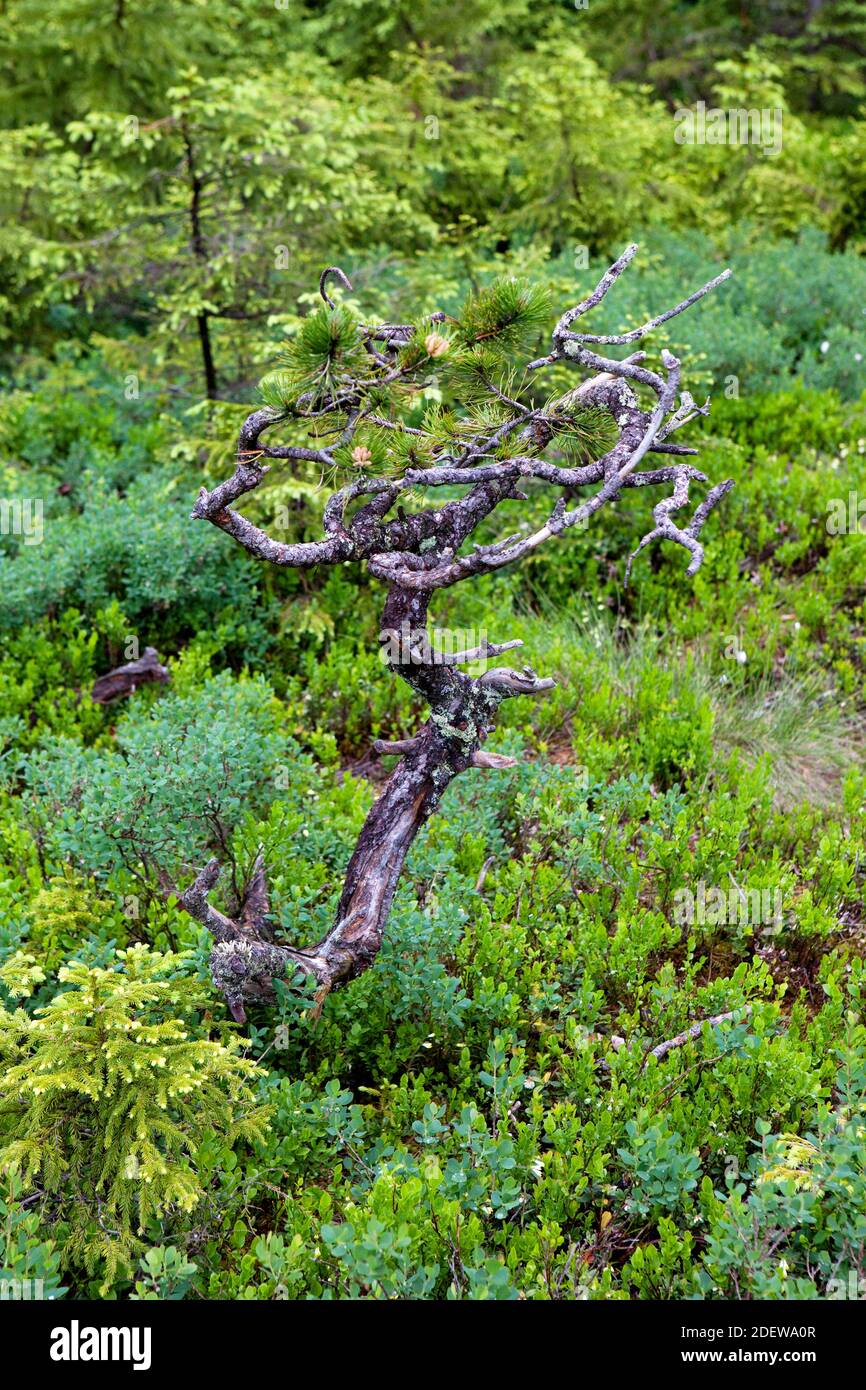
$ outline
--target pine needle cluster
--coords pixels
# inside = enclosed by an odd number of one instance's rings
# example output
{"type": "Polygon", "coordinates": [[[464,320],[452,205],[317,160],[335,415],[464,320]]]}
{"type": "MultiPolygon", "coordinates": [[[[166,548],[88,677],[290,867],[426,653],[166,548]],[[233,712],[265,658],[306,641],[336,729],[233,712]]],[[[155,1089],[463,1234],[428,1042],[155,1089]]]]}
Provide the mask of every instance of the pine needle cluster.
{"type": "MultiPolygon", "coordinates": [[[[457,316],[435,315],[410,326],[388,325],[375,336],[345,307],[322,306],[305,318],[279,366],[259,383],[260,400],[287,419],[309,421],[309,442],[327,450],[331,465],[318,481],[331,487],[352,476],[397,477],[407,469],[422,469],[471,445],[473,438],[523,410],[538,408],[537,385],[523,367],[526,354],[549,324],[550,308],[545,291],[509,277],[471,293],[457,316]]],[[[576,407],[556,423],[557,449],[574,461],[602,455],[614,424],[602,411],[580,412],[576,407]]],[[[516,433],[496,454],[503,457],[521,448],[516,433]]]]}

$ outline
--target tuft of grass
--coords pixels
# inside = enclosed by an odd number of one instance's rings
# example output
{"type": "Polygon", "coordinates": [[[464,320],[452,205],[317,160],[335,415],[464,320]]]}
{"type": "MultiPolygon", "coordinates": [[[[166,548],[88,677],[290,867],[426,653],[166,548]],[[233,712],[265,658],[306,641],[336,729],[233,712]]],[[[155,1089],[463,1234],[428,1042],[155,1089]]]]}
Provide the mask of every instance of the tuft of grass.
{"type": "MultiPolygon", "coordinates": [[[[767,763],[769,782],[780,810],[805,802],[821,807],[840,802],[842,780],[853,764],[866,762],[866,720],[837,696],[827,672],[766,674],[749,687],[738,688],[713,671],[709,653],[699,648],[672,645],[670,634],[644,622],[629,627],[617,622],[606,609],[594,609],[589,599],[582,610],[565,615],[542,603],[538,612],[524,614],[516,625],[538,670],[559,677],[559,691],[549,703],[559,716],[578,708],[590,689],[605,687],[611,694],[608,733],[632,739],[646,715],[646,692],[655,680],[677,707],[693,711],[706,701],[712,710],[712,765],[718,765],[737,752],[747,766],[767,763]]],[[[539,707],[539,719],[545,720],[545,708],[539,707]]]]}
{"type": "Polygon", "coordinates": [[[714,740],[721,755],[737,751],[751,764],[767,758],[776,801],[783,810],[805,801],[821,807],[839,801],[841,781],[854,762],[862,764],[866,750],[866,724],[860,715],[846,711],[822,672],[809,675],[786,675],[774,680],[764,677],[755,689],[735,694],[716,681],[709,691],[715,715],[714,740]]]}

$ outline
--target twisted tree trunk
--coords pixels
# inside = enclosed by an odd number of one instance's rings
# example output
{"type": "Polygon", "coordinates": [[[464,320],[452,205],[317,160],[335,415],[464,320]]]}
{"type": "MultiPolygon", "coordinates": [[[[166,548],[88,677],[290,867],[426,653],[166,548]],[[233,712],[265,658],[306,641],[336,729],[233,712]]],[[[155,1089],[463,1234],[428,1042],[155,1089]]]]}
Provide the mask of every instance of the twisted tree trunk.
{"type": "MultiPolygon", "coordinates": [[[[233,921],[212,907],[207,898],[219,875],[219,864],[213,859],[180,900],[189,913],[208,927],[216,940],[210,960],[214,983],[224,994],[235,1020],[245,1021],[245,1002],[272,998],[274,978],[290,979],[299,972],[317,980],[316,1012],[332,988],[359,975],[371,965],[380,949],[396,886],[412,843],[440,802],[445,789],[455,777],[471,767],[492,769],[513,765],[514,760],[483,752],[482,745],[493,728],[492,720],[502,699],[518,694],[530,694],[553,686],[553,680],[539,678],[528,669],[495,668],[474,679],[457,669],[455,662],[470,659],[471,652],[448,656],[433,651],[426,640],[428,594],[394,587],[388,592],[383,637],[411,634],[388,664],[430,703],[430,716],[416,736],[398,743],[377,742],[377,752],[403,754],[384,790],[368,814],[348,865],[334,924],[323,940],[306,950],[270,941],[263,861],[258,860],[253,878],[254,910],[233,921]]],[[[494,655],[504,649],[485,644],[479,655],[494,655]]]]}

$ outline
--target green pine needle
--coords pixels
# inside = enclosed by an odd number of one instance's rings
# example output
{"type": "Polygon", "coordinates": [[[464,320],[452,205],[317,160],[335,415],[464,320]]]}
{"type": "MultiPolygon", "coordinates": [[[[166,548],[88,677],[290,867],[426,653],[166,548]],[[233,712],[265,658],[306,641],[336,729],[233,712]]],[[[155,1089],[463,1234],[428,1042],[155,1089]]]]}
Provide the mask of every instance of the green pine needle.
{"type": "Polygon", "coordinates": [[[498,348],[513,351],[525,346],[534,339],[546,324],[549,316],[549,303],[546,291],[539,287],[526,285],[514,278],[499,279],[489,286],[470,296],[464,306],[460,320],[459,337],[466,346],[486,342],[495,343],[498,348]]]}

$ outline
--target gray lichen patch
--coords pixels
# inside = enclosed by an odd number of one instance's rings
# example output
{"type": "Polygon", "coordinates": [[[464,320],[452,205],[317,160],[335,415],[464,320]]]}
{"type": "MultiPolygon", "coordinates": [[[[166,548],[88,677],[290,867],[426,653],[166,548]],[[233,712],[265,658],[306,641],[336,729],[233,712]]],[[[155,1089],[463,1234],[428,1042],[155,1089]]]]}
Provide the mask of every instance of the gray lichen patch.
{"type": "Polygon", "coordinates": [[[433,712],[430,717],[431,721],[439,729],[443,736],[454,739],[467,747],[471,746],[479,738],[479,730],[476,724],[470,720],[465,722],[463,728],[450,722],[448,716],[444,714],[433,712]]]}

